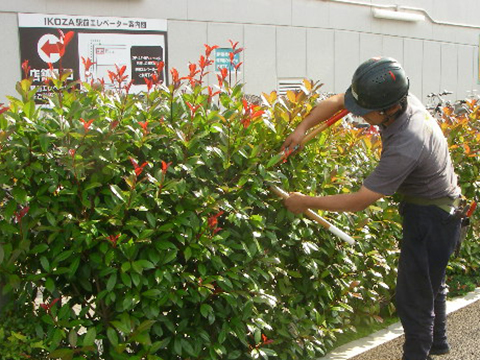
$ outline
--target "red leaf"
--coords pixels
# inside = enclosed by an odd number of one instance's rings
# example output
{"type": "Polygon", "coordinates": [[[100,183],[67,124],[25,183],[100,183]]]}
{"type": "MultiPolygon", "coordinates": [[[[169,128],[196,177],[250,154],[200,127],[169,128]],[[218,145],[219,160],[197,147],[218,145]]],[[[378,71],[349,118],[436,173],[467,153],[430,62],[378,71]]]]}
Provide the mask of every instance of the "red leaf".
{"type": "Polygon", "coordinates": [[[25,78],[27,78],[29,74],[29,72],[31,68],[28,64],[29,64],[29,60],[25,60],[22,64],[22,68],[24,72],[25,78]]]}
{"type": "MultiPolygon", "coordinates": [[[[144,168],[148,163],[149,162],[145,162],[140,166],[137,165],[134,170],[137,177],[143,172],[144,168]]],[[[132,163],[134,162],[133,158],[132,160],[131,158],[132,163]]],[[[137,162],[135,162],[134,167],[136,163],[137,162]]]]}
{"type": "Polygon", "coordinates": [[[86,58],[82,57],[81,56],[82,62],[85,68],[85,72],[88,72],[89,70],[92,65],[97,64],[94,62],[92,62],[90,58],[84,59],[86,58]]]}
{"type": "Polygon", "coordinates": [[[224,80],[228,75],[228,68],[221,68],[220,73],[221,71],[221,75],[223,78],[224,80]]]}
{"type": "Polygon", "coordinates": [[[130,157],[130,160],[135,169],[139,168],[138,167],[138,164],[134,159],[130,157]]]}
{"type": "Polygon", "coordinates": [[[230,42],[232,49],[236,50],[235,49],[239,42],[233,43],[233,41],[231,40],[228,41],[230,42]]]}
{"type": "Polygon", "coordinates": [[[72,39],[75,33],[72,31],[70,31],[66,33],[63,39],[63,43],[65,47],[67,46],[72,39]]]}
{"type": "Polygon", "coordinates": [[[189,64],[190,76],[193,76],[199,72],[196,69],[196,65],[195,63],[191,63],[189,64]]]}
{"type": "Polygon", "coordinates": [[[118,68],[117,64],[116,66],[118,75],[120,76],[118,77],[122,77],[126,69],[126,65],[125,65],[120,68],[118,68]]]}
{"type": "Polygon", "coordinates": [[[108,239],[109,239],[113,246],[114,247],[116,247],[118,239],[120,235],[121,234],[116,234],[118,235],[109,235],[108,239]]]}
{"type": "Polygon", "coordinates": [[[219,47],[218,45],[210,46],[206,44],[204,44],[204,45],[206,49],[205,51],[206,57],[209,57],[213,50],[217,49],[219,47]]]}
{"type": "Polygon", "coordinates": [[[257,111],[252,114],[252,118],[254,119],[264,114],[264,111],[262,110],[258,110],[260,111],[257,111]]]}
{"type": "Polygon", "coordinates": [[[125,89],[126,93],[129,93],[130,89],[133,84],[133,80],[129,80],[131,81],[126,85],[125,84],[125,89]]]}
{"type": "Polygon", "coordinates": [[[220,217],[224,212],[225,211],[221,211],[217,213],[218,214],[212,216],[208,218],[208,226],[214,231],[218,224],[218,217],[220,217]]]}
{"type": "Polygon", "coordinates": [[[234,65],[235,70],[238,70],[239,68],[243,63],[244,62],[239,62],[238,64],[234,65]]]}
{"type": "Polygon", "coordinates": [[[197,111],[200,107],[200,105],[194,106],[188,102],[186,102],[187,106],[190,108],[191,112],[191,117],[192,119],[195,115],[197,111]]]}
{"type": "Polygon", "coordinates": [[[213,64],[213,60],[206,58],[202,55],[199,60],[199,65],[202,70],[206,67],[212,64],[213,64]]]}
{"type": "Polygon", "coordinates": [[[17,213],[15,213],[15,216],[17,223],[20,223],[24,216],[28,213],[29,209],[29,206],[27,206],[23,208],[17,213]]]}
{"type": "Polygon", "coordinates": [[[167,171],[169,166],[173,163],[171,162],[167,163],[164,161],[162,161],[162,173],[165,174],[166,174],[167,171]]]}
{"type": "Polygon", "coordinates": [[[165,65],[166,64],[162,61],[160,61],[156,63],[157,71],[158,72],[158,76],[161,76],[162,73],[165,65]]]}
{"type": "Polygon", "coordinates": [[[248,113],[249,111],[249,105],[247,101],[245,100],[247,99],[244,99],[242,100],[243,106],[245,113],[248,113]]]}
{"type": "Polygon", "coordinates": [[[147,90],[150,91],[153,86],[153,84],[154,84],[152,80],[148,78],[144,78],[144,80],[147,86],[147,90]]]}
{"type": "Polygon", "coordinates": [[[179,76],[178,71],[174,68],[173,67],[170,71],[172,76],[172,80],[175,84],[176,83],[179,81],[179,76]]]}
{"type": "Polygon", "coordinates": [[[109,70],[107,70],[107,73],[112,83],[114,82],[117,77],[115,73],[109,70]]]}
{"type": "Polygon", "coordinates": [[[5,106],[4,107],[2,102],[0,105],[0,114],[1,114],[9,110],[9,107],[5,106]]]}
{"type": "Polygon", "coordinates": [[[241,122],[246,130],[246,127],[247,129],[250,124],[251,120],[250,118],[243,118],[241,121],[241,122]]]}
{"type": "Polygon", "coordinates": [[[148,132],[148,123],[149,123],[148,121],[142,122],[138,121],[140,122],[138,122],[141,127],[142,127],[144,132],[148,132]]]}
{"type": "Polygon", "coordinates": [[[86,121],[82,118],[80,118],[80,120],[83,124],[85,132],[88,132],[90,127],[94,120],[95,119],[90,119],[88,122],[86,121]]]}
{"type": "Polygon", "coordinates": [[[210,101],[211,99],[212,98],[217,95],[220,94],[220,91],[213,92],[213,89],[209,86],[208,85],[209,99],[210,101]]]}

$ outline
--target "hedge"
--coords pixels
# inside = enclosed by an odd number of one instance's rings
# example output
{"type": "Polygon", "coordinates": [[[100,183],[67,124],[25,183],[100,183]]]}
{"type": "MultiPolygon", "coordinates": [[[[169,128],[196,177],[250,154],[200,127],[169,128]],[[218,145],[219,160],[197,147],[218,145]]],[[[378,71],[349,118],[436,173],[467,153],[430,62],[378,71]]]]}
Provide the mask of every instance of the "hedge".
{"type": "MultiPolygon", "coordinates": [[[[84,83],[68,83],[68,72],[60,68],[47,80],[52,88],[43,108],[34,104],[36,90],[27,74],[17,85],[18,97],[10,97],[10,104],[0,110],[0,279],[4,295],[10,294],[12,312],[28,311],[35,331],[23,339],[38,345],[27,352],[37,358],[85,359],[244,359],[248,358],[313,359],[325,353],[339,333],[395,313],[393,299],[401,224],[396,208],[396,198],[386,198],[359,214],[321,214],[356,238],[356,246],[347,246],[306,218],[292,215],[268,189],[271,182],[287,190],[322,195],[356,190],[377,161],[382,147],[376,129],[360,129],[345,123],[323,133],[295,157],[284,156],[282,164],[275,167],[271,159],[278,152],[285,137],[322,97],[320,84],[306,79],[301,91],[279,96],[275,91],[257,98],[243,94],[243,84],[236,81],[238,66],[215,74],[219,83],[207,83],[213,48],[208,45],[197,63],[191,64],[184,78],[172,67],[169,84],[160,81],[164,63],[158,63],[158,74],[147,81],[148,91],[133,95],[124,67],[113,68],[108,79],[89,79],[84,83]]],[[[447,116],[440,122],[449,140],[465,194],[472,198],[479,196],[479,141],[477,104],[472,100],[468,117],[447,116]]],[[[468,273],[479,269],[478,227],[476,223],[459,257],[453,261],[449,272],[468,273]]],[[[85,72],[92,63],[84,59],[85,72]]],[[[243,51],[232,43],[233,51],[243,51]]]]}

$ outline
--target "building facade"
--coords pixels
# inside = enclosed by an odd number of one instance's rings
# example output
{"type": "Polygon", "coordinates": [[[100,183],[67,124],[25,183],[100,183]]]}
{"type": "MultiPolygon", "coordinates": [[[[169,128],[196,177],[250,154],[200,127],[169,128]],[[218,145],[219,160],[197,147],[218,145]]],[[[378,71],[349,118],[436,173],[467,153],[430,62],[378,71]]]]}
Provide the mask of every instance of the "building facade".
{"type": "MultiPolygon", "coordinates": [[[[480,1],[464,0],[456,2],[449,0],[398,0],[394,3],[387,0],[244,0],[86,0],[79,1],[50,0],[0,0],[0,31],[2,35],[0,102],[7,102],[5,95],[15,95],[15,84],[21,77],[18,13],[63,14],[76,15],[127,17],[167,20],[168,66],[177,68],[182,75],[188,73],[188,64],[197,62],[205,44],[229,47],[229,40],[238,42],[244,49],[239,60],[243,62],[239,79],[245,83],[245,92],[252,94],[269,92],[290,83],[294,84],[304,78],[322,81],[326,92],[342,92],[348,87],[354,70],[363,61],[372,56],[392,56],[403,64],[410,78],[412,92],[424,100],[428,94],[446,89],[453,92],[449,99],[462,99],[478,89],[478,48],[480,29],[480,1]]],[[[209,82],[216,83],[212,74],[209,82]]]]}

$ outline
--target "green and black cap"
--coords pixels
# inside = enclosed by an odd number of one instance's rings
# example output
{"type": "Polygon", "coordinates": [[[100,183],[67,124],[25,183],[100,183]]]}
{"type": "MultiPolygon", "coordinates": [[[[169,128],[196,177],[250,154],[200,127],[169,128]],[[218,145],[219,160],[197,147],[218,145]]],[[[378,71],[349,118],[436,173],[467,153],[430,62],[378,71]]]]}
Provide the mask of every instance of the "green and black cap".
{"type": "Polygon", "coordinates": [[[351,86],[347,90],[345,94],[345,106],[353,115],[362,116],[370,112],[384,110],[396,104],[408,94],[409,86],[409,80],[399,62],[392,58],[386,57],[376,57],[368,60],[361,64],[354,73],[351,86]]]}

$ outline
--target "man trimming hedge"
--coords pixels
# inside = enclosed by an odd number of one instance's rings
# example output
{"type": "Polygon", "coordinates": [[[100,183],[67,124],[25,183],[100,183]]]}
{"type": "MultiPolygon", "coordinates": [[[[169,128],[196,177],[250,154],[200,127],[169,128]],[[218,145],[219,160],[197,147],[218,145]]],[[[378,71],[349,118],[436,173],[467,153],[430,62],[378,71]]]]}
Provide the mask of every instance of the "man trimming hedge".
{"type": "Polygon", "coordinates": [[[409,81],[402,66],[393,58],[370,58],[360,65],[354,74],[351,85],[344,94],[339,94],[320,102],[285,141],[283,148],[298,149],[307,130],[345,108],[371,125],[379,126],[382,140],[381,158],[377,166],[365,180],[359,191],[351,193],[327,196],[307,196],[300,193],[292,193],[285,201],[285,207],[294,213],[301,213],[310,208],[338,212],[352,212],[361,211],[384,196],[392,195],[397,192],[404,196],[399,210],[403,217],[403,230],[396,291],[396,307],[405,332],[403,360],[429,360],[429,354],[440,355],[451,351],[446,336],[446,297],[445,272],[448,261],[455,248],[460,232],[461,221],[457,215],[460,191],[448,149],[448,145],[438,125],[418,99],[409,93],[409,81]]]}

